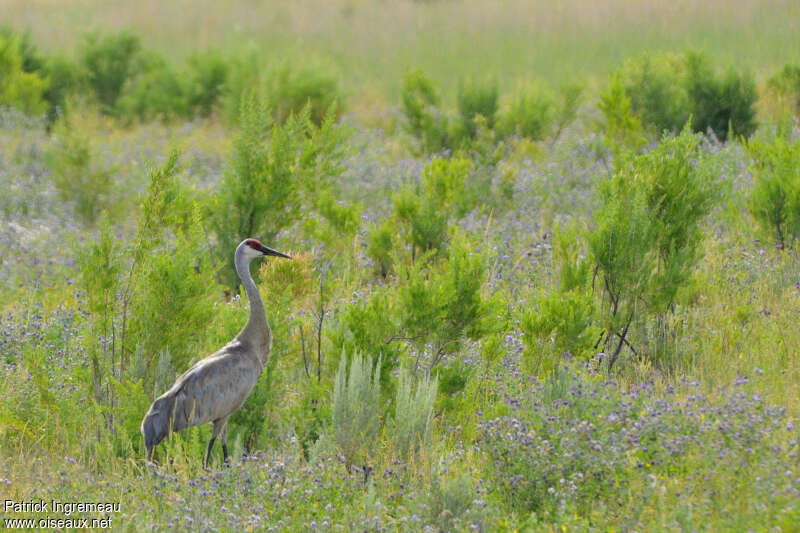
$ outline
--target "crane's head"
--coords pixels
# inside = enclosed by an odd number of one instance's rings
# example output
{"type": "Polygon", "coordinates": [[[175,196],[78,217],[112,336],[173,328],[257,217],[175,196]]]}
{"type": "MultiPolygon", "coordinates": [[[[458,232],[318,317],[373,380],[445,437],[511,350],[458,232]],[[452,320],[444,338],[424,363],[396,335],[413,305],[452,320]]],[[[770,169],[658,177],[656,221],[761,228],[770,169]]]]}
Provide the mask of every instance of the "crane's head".
{"type": "Polygon", "coordinates": [[[262,256],[275,256],[292,259],[290,256],[264,246],[258,239],[250,238],[242,242],[240,246],[247,257],[251,259],[262,256]]]}

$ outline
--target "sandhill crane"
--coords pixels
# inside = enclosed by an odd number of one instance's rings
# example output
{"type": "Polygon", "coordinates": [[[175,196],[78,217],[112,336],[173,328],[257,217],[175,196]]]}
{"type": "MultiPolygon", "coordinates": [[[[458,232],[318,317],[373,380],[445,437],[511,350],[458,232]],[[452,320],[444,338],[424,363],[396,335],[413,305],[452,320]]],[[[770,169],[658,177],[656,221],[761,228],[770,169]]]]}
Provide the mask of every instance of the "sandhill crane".
{"type": "Polygon", "coordinates": [[[148,459],[152,459],[153,448],[172,431],[181,431],[187,427],[213,422],[213,428],[204,463],[207,467],[215,439],[221,435],[224,459],[228,458],[226,425],[230,415],[241,407],[253,389],[267,361],[271,349],[272,337],[262,300],[250,273],[249,264],[256,257],[266,256],[291,257],[264,246],[259,240],[250,238],[241,242],[235,252],[235,268],[245,290],[249,302],[250,312],[248,322],[236,337],[220,350],[199,361],[178,378],[170,389],[154,401],[142,422],[141,429],[145,442],[148,459]]]}

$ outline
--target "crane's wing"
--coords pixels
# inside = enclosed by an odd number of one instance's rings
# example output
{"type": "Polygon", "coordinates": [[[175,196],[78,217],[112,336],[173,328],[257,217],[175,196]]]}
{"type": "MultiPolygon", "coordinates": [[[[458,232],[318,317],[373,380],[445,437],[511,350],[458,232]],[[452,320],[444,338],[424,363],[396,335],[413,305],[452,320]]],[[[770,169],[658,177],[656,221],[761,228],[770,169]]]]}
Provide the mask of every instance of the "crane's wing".
{"type": "Polygon", "coordinates": [[[189,426],[201,424],[228,416],[241,407],[252,391],[261,373],[262,367],[256,358],[250,357],[246,354],[246,347],[235,340],[219,351],[199,361],[177,379],[175,384],[165,395],[169,394],[174,396],[174,408],[173,430],[178,431],[189,426]]]}

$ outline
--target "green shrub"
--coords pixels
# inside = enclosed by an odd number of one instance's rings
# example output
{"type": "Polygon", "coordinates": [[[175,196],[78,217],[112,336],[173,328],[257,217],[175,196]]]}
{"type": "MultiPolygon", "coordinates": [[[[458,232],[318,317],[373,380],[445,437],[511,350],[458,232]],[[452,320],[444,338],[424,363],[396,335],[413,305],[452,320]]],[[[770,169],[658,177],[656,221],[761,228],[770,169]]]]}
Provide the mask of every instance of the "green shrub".
{"type": "Polygon", "coordinates": [[[567,352],[582,359],[587,359],[591,356],[600,331],[595,324],[592,294],[573,290],[573,291],[541,293],[537,299],[535,306],[522,316],[521,325],[525,350],[523,354],[524,361],[528,371],[533,374],[550,373],[557,364],[563,354],[567,352]]]}
{"type": "Polygon", "coordinates": [[[686,59],[687,69],[687,91],[691,108],[693,130],[699,132],[705,132],[710,128],[720,140],[725,141],[730,130],[734,135],[748,137],[754,132],[757,126],[754,107],[757,97],[755,85],[752,75],[748,73],[738,73],[730,69],[721,80],[715,73],[708,59],[701,54],[688,54],[686,59]]]}
{"type": "Polygon", "coordinates": [[[115,319],[118,311],[116,297],[121,282],[119,275],[124,267],[124,259],[121,245],[114,236],[107,213],[100,218],[98,238],[81,246],[77,256],[80,269],[80,285],[85,294],[87,310],[93,316],[89,326],[88,347],[87,352],[89,357],[90,371],[84,382],[92,399],[101,405],[107,404],[110,399],[106,397],[110,378],[119,374],[119,370],[115,366],[119,354],[114,352],[116,346],[105,341],[114,337],[115,319]]]}
{"type": "Polygon", "coordinates": [[[752,170],[754,178],[749,204],[750,211],[762,227],[772,235],[778,248],[791,247],[800,235],[800,141],[790,142],[779,136],[770,142],[755,139],[748,144],[748,150],[755,161],[752,170]]]}
{"type": "Polygon", "coordinates": [[[720,189],[702,160],[697,164],[699,136],[691,134],[686,126],[679,136],[672,138],[665,136],[655,150],[623,163],[611,178],[600,186],[600,204],[604,207],[598,214],[595,228],[588,236],[588,244],[603,297],[601,309],[604,348],[610,357],[608,365],[612,367],[628,339],[629,329],[635,318],[647,313],[658,315],[669,311],[679,288],[687,283],[700,257],[700,246],[703,236],[700,223],[709,212],[720,189]]]}
{"type": "Polygon", "coordinates": [[[44,69],[46,61],[39,52],[32,40],[30,30],[26,30],[21,33],[16,32],[12,27],[4,25],[0,25],[0,36],[9,42],[13,40],[17,42],[17,49],[22,61],[21,66],[23,71],[28,73],[39,72],[44,69]]]}
{"type": "Polygon", "coordinates": [[[583,97],[583,88],[581,84],[574,82],[569,82],[562,86],[559,94],[561,99],[557,107],[555,119],[555,127],[556,125],[555,137],[557,138],[565,128],[575,120],[583,97]]]}
{"type": "Polygon", "coordinates": [[[14,107],[27,114],[34,115],[44,114],[48,108],[45,95],[50,86],[49,78],[42,77],[36,72],[29,72],[24,69],[25,61],[20,36],[8,36],[0,34],[0,105],[4,105],[14,107]]]}
{"type": "Polygon", "coordinates": [[[468,473],[445,476],[437,473],[429,488],[427,512],[427,522],[435,524],[438,531],[466,530],[467,522],[475,523],[471,520],[466,520],[469,511],[474,499],[474,477],[468,473]]]}
{"type": "Polygon", "coordinates": [[[431,370],[447,356],[457,352],[464,338],[478,340],[495,328],[495,311],[494,300],[484,297],[482,292],[486,279],[486,259],[483,254],[474,252],[472,246],[460,236],[452,242],[448,251],[448,260],[439,265],[426,266],[424,261],[419,261],[404,274],[407,280],[406,285],[400,288],[399,301],[399,316],[406,337],[412,340],[417,352],[417,367],[421,357],[426,352],[430,358],[427,365],[431,370]]]}
{"type": "Polygon", "coordinates": [[[422,169],[420,182],[404,187],[393,196],[394,216],[399,223],[403,235],[412,252],[412,259],[416,259],[418,251],[424,253],[431,251],[439,252],[446,241],[448,224],[451,219],[461,217],[486,200],[489,190],[489,181],[469,183],[471,164],[469,160],[457,158],[448,159],[434,158],[422,169]]]}
{"type": "Polygon", "coordinates": [[[438,381],[438,390],[439,394],[437,399],[436,408],[444,413],[451,413],[456,411],[464,406],[465,395],[463,393],[475,371],[476,366],[470,366],[460,359],[454,359],[448,363],[436,367],[432,373],[438,381]]]}
{"type": "Polygon", "coordinates": [[[541,291],[534,301],[532,307],[523,311],[520,320],[524,346],[523,361],[528,370],[533,373],[552,373],[564,353],[568,353],[584,361],[593,355],[600,331],[598,327],[594,298],[591,286],[592,277],[591,264],[583,257],[577,224],[572,224],[554,231],[553,246],[553,262],[557,272],[557,288],[550,292],[541,291]]]}
{"type": "Polygon", "coordinates": [[[641,120],[634,114],[631,101],[626,92],[620,76],[614,76],[611,81],[608,90],[600,96],[599,108],[603,116],[603,129],[605,130],[607,142],[618,157],[621,150],[638,150],[646,141],[641,120]]]}
{"type": "Polygon", "coordinates": [[[314,202],[320,198],[318,191],[330,190],[334,179],[341,170],[341,165],[344,130],[335,127],[332,116],[317,128],[310,119],[308,107],[298,115],[291,116],[285,123],[273,125],[267,107],[253,95],[243,100],[241,111],[241,130],[235,142],[229,168],[222,178],[218,194],[213,197],[208,207],[210,222],[218,242],[217,256],[229,266],[223,272],[223,282],[231,288],[238,287],[238,281],[229,250],[230,243],[236,243],[249,236],[259,236],[265,243],[273,242],[280,230],[293,224],[302,214],[301,205],[316,209],[314,202]]]}
{"type": "Polygon", "coordinates": [[[400,224],[407,243],[411,246],[412,261],[417,258],[417,252],[437,251],[441,249],[445,241],[448,216],[437,208],[435,204],[420,194],[418,186],[406,186],[393,196],[394,210],[394,215],[400,224]]]}
{"type": "MultiPolygon", "coordinates": [[[[22,70],[26,73],[34,75],[47,82],[41,96],[47,103],[46,119],[47,118],[48,129],[64,111],[67,94],[74,89],[78,82],[78,77],[75,66],[71,61],[62,56],[43,56],[32,42],[29,30],[17,35],[10,27],[0,27],[0,37],[10,41],[16,41],[22,62],[22,70]]],[[[4,77],[12,77],[9,72],[4,77]]]]}
{"type": "Polygon", "coordinates": [[[131,77],[123,92],[118,99],[115,106],[115,113],[119,116],[129,120],[135,117],[142,121],[157,119],[165,121],[178,117],[188,117],[190,113],[186,96],[185,77],[180,74],[161,56],[149,52],[139,54],[134,70],[137,74],[131,77]]]}
{"type": "Polygon", "coordinates": [[[101,110],[107,114],[113,114],[117,101],[121,94],[125,84],[133,72],[134,61],[141,47],[139,37],[127,32],[123,32],[115,35],[102,35],[95,33],[87,35],[80,53],[80,61],[85,73],[86,79],[101,106],[101,110]]]}
{"type": "Polygon", "coordinates": [[[786,64],[781,71],[772,76],[768,81],[768,85],[772,90],[776,92],[779,98],[786,100],[795,114],[800,114],[800,66],[790,64],[786,64]]]}
{"type": "Polygon", "coordinates": [[[407,461],[427,448],[431,441],[433,425],[433,408],[438,386],[438,379],[427,377],[417,380],[416,388],[412,391],[411,375],[405,370],[401,370],[399,374],[395,401],[394,405],[395,411],[390,434],[395,452],[402,460],[407,461]]]}
{"type": "Polygon", "coordinates": [[[348,471],[353,464],[363,464],[373,452],[379,429],[380,383],[379,372],[372,370],[376,367],[380,368],[380,357],[375,366],[371,357],[365,357],[355,354],[351,357],[349,372],[347,370],[347,355],[342,353],[335,381],[332,403],[333,440],[338,450],[344,455],[348,471]]]}
{"type": "Polygon", "coordinates": [[[403,84],[402,95],[403,110],[406,122],[405,126],[408,132],[418,139],[420,149],[424,152],[436,152],[440,151],[449,145],[448,133],[448,122],[446,117],[439,108],[439,99],[438,92],[432,81],[421,71],[408,71],[405,76],[403,84]]]}
{"type": "Polygon", "coordinates": [[[79,76],[75,64],[70,60],[64,57],[58,56],[49,57],[45,60],[42,72],[45,73],[50,83],[44,94],[44,98],[48,101],[49,107],[47,114],[48,124],[54,124],[58,118],[66,112],[67,97],[71,92],[75,91],[79,81],[79,76]]]}
{"type": "Polygon", "coordinates": [[[548,133],[556,117],[556,99],[552,92],[540,85],[532,85],[523,88],[518,92],[507,113],[501,120],[501,131],[506,135],[514,134],[536,140],[541,139],[548,133]]]}
{"type": "Polygon", "coordinates": [[[756,129],[754,104],[757,96],[752,76],[747,73],[737,73],[730,69],[723,78],[718,77],[709,59],[702,54],[689,53],[682,57],[668,54],[653,57],[647,56],[629,61],[613,75],[608,91],[601,96],[601,106],[608,124],[622,125],[627,105],[621,97],[621,90],[630,102],[630,112],[651,133],[659,134],[665,130],[674,133],[681,129],[691,115],[693,131],[706,133],[710,128],[720,140],[725,141],[730,127],[735,135],[750,136],[756,129]]]}
{"type": "Polygon", "coordinates": [[[459,85],[457,99],[457,106],[459,117],[459,131],[469,139],[474,139],[477,132],[475,117],[479,115],[485,118],[487,129],[493,129],[497,111],[499,90],[496,82],[488,82],[482,83],[472,81],[459,85]]]}
{"type": "Polygon", "coordinates": [[[68,124],[63,124],[57,131],[57,138],[47,155],[46,160],[52,174],[55,187],[62,201],[69,204],[74,204],[74,209],[84,224],[92,225],[103,210],[111,207],[122,195],[114,189],[115,182],[113,169],[99,167],[88,140],[71,133],[68,124]]]}
{"type": "Polygon", "coordinates": [[[308,65],[298,69],[286,64],[273,75],[269,98],[273,106],[273,118],[277,123],[282,124],[292,115],[297,115],[308,106],[310,120],[318,126],[322,124],[329,112],[338,112],[340,108],[342,99],[336,78],[321,68],[308,65]]]}
{"type": "Polygon", "coordinates": [[[225,89],[230,69],[227,62],[217,54],[209,52],[202,54],[193,54],[188,61],[188,70],[186,74],[186,90],[187,107],[193,115],[206,117],[211,114],[225,89]]]}
{"type": "Polygon", "coordinates": [[[658,136],[665,130],[677,134],[689,118],[689,105],[686,91],[683,82],[685,66],[681,58],[670,54],[653,57],[646,55],[638,59],[628,61],[616,74],[631,103],[631,108],[636,117],[658,136]]]}
{"type": "Polygon", "coordinates": [[[403,345],[395,339],[399,330],[395,317],[396,311],[393,306],[392,295],[386,290],[376,290],[369,298],[357,301],[344,307],[337,315],[337,323],[328,334],[334,353],[372,353],[379,357],[381,362],[380,377],[382,390],[388,395],[393,389],[392,371],[397,367],[404,353],[403,345]]]}
{"type": "Polygon", "coordinates": [[[392,218],[387,217],[379,224],[375,225],[367,235],[367,254],[372,261],[376,272],[385,279],[392,270],[392,255],[395,245],[394,240],[394,236],[396,232],[392,218]]]}
{"type": "Polygon", "coordinates": [[[214,311],[213,303],[218,293],[218,287],[214,280],[215,271],[208,252],[208,245],[197,219],[187,232],[177,231],[174,241],[162,247],[147,260],[142,270],[141,288],[131,307],[130,332],[132,342],[142,347],[148,360],[153,359],[161,350],[167,350],[171,366],[180,373],[189,367],[192,362],[207,355],[201,351],[205,340],[202,334],[211,323],[214,311]]]}

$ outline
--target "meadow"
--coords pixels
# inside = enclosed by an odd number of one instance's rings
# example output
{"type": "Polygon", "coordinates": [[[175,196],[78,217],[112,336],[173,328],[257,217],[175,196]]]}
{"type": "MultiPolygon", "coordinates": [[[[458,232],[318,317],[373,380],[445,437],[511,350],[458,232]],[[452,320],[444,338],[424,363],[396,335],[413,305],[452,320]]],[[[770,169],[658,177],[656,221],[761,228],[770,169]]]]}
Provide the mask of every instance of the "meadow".
{"type": "Polygon", "coordinates": [[[67,2],[7,0],[0,7],[0,387],[0,502],[120,503],[119,509],[17,509],[4,503],[0,518],[9,529],[14,519],[109,519],[113,529],[219,531],[797,531],[800,523],[800,258],[800,48],[797,43],[798,4],[780,0],[654,2],[380,1],[226,2],[67,2]],[[275,338],[270,359],[249,400],[229,421],[229,464],[217,447],[208,470],[202,466],[211,425],[172,434],[147,461],[139,426],[149,406],[183,371],[233,338],[248,319],[248,303],[231,264],[235,247],[246,236],[293,256],[291,260],[265,258],[252,267],[275,338]]]}

